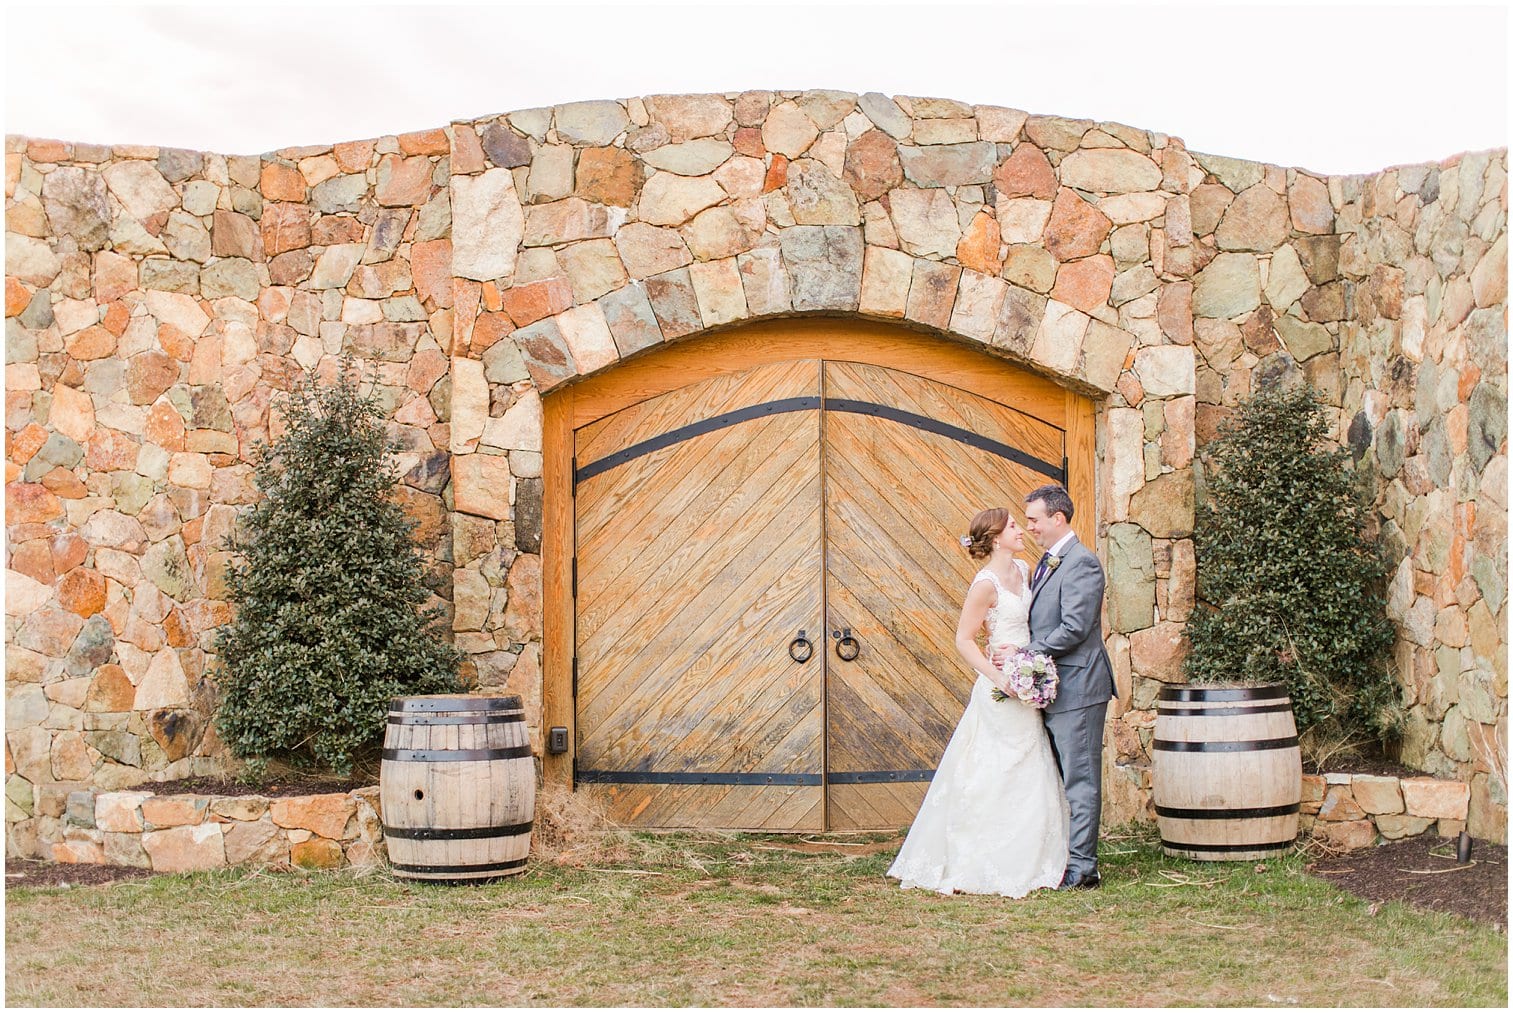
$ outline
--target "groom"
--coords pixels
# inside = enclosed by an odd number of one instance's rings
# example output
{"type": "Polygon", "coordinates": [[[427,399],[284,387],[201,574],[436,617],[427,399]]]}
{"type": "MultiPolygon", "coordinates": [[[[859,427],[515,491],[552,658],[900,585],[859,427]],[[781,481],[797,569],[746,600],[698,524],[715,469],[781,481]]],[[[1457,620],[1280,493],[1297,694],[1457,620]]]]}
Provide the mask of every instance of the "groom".
{"type": "Polygon", "coordinates": [[[1098,888],[1097,845],[1101,808],[1101,758],[1104,720],[1109,700],[1116,695],[1111,664],[1103,643],[1100,617],[1106,577],[1095,554],[1079,542],[1069,525],[1075,510],[1066,488],[1053,483],[1033,490],[1026,499],[1026,528],[1046,551],[1033,573],[1029,651],[1052,655],[1059,671],[1058,697],[1044,709],[1044,720],[1062,777],[1070,809],[1069,860],[1059,889],[1098,888]]]}

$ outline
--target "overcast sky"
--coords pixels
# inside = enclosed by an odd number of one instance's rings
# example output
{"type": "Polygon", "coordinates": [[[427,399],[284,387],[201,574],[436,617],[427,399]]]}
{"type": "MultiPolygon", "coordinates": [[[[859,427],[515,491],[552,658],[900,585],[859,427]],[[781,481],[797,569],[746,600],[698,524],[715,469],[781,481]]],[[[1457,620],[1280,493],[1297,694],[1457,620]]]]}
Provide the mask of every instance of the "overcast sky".
{"type": "Polygon", "coordinates": [[[101,143],[144,143],[240,154],[443,126],[456,119],[578,100],[664,93],[817,88],[938,96],[1074,117],[1116,121],[1180,136],[1190,149],[1336,173],[1363,172],[1507,144],[1508,14],[1503,4],[1474,7],[1351,4],[1338,6],[976,5],[801,4],[555,5],[389,6],[310,0],[298,3],[79,6],[53,0],[47,4],[5,4],[5,132],[101,143]]]}

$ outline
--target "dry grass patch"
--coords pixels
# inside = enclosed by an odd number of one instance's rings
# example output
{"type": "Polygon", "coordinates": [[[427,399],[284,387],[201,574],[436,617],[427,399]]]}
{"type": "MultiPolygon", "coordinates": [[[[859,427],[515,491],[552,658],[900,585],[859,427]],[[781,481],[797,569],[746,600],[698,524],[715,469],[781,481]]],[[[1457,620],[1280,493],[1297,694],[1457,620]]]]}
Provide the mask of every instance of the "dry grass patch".
{"type": "Polygon", "coordinates": [[[600,841],[581,828],[555,854],[511,880],[473,888],[430,887],[377,875],[229,873],[163,877],[76,890],[13,890],[7,910],[7,999],[11,1005],[1303,1005],[1507,1005],[1506,937],[1494,929],[1393,904],[1376,909],[1304,873],[1300,856],[1260,866],[1201,865],[1164,859],[1147,833],[1121,837],[1104,845],[1105,889],[1092,893],[1040,893],[1021,901],[990,897],[945,897],[900,889],[883,875],[900,842],[893,836],[814,838],[705,834],[612,834],[600,841]]]}

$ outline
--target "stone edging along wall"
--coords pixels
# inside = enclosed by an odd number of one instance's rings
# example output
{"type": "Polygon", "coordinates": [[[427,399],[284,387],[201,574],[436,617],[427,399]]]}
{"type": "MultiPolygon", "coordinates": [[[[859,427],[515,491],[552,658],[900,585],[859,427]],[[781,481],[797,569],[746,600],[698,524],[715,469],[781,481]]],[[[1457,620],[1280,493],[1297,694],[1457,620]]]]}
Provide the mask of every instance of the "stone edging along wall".
{"type": "MultiPolygon", "coordinates": [[[[975,345],[1098,399],[1099,549],[1109,567],[1108,630],[1122,697],[1109,729],[1107,793],[1114,822],[1145,812],[1155,692],[1180,676],[1183,626],[1194,601],[1194,454],[1258,368],[1288,361],[1323,385],[1368,341],[1341,313],[1401,248],[1396,242],[1358,257],[1354,205],[1367,182],[1188,153],[1177,138],[1138,129],[943,100],[825,92],[754,92],[577,103],[452,124],[444,129],[246,157],[12,138],[7,141],[7,848],[27,854],[60,837],[59,819],[38,806],[40,789],[115,788],[222,769],[213,727],[212,630],[226,618],[219,543],[251,496],[249,449],[279,425],[268,404],[303,367],[329,372],[344,350],[372,363],[401,453],[404,498],[429,552],[452,573],[451,625],[478,687],[523,695],[538,748],[541,730],[541,394],[664,342],[750,320],[812,313],[885,319],[975,345]]],[[[1505,152],[1453,164],[1480,166],[1474,215],[1447,277],[1495,277],[1506,230],[1505,152]]],[[[1466,712],[1484,737],[1506,736],[1506,646],[1500,593],[1455,659],[1489,694],[1466,712]]],[[[1480,445],[1463,476],[1507,467],[1503,436],[1483,426],[1480,445]]],[[[1505,546],[1506,508],[1479,511],[1471,535],[1505,546]]],[[[1499,837],[1504,804],[1484,785],[1480,834],[1499,837]]],[[[1506,399],[1506,357],[1487,363],[1479,381],[1506,399]]],[[[1342,430],[1356,398],[1375,406],[1363,388],[1341,380],[1342,430]]],[[[1405,488],[1404,510],[1425,512],[1423,482],[1405,488]]]]}
{"type": "Polygon", "coordinates": [[[351,792],[281,798],[187,794],[159,796],[149,790],[105,792],[84,789],[66,794],[44,789],[39,804],[62,821],[62,839],[52,844],[50,857],[57,862],[149,868],[155,872],[191,872],[232,866],[322,868],[381,866],[385,858],[378,787],[351,792]]]}
{"type": "MultiPolygon", "coordinates": [[[[50,857],[57,862],[133,866],[164,873],[199,871],[234,866],[319,869],[379,867],[386,861],[378,787],[353,792],[282,798],[185,794],[159,797],[150,791],[41,790],[38,807],[62,821],[62,839],[52,844],[50,857]]],[[[1453,837],[1465,827],[1471,793],[1465,782],[1331,773],[1304,776],[1300,838],[1348,851],[1433,830],[1443,837],[1453,837]]]]}
{"type": "Polygon", "coordinates": [[[1342,773],[1328,773],[1320,775],[1304,775],[1299,835],[1342,850],[1354,850],[1435,830],[1440,837],[1454,837],[1466,828],[1472,794],[1467,782],[1427,777],[1400,777],[1342,773]]]}

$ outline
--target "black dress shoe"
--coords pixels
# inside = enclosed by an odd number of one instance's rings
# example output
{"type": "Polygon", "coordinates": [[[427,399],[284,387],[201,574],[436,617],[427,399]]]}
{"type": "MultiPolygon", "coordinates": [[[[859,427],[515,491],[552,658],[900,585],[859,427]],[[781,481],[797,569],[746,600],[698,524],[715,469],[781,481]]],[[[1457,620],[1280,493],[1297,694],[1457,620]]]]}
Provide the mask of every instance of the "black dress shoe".
{"type": "Polygon", "coordinates": [[[1095,889],[1101,887],[1101,878],[1096,871],[1089,873],[1078,873],[1069,870],[1065,873],[1061,882],[1058,886],[1057,890],[1072,890],[1095,889]]]}

